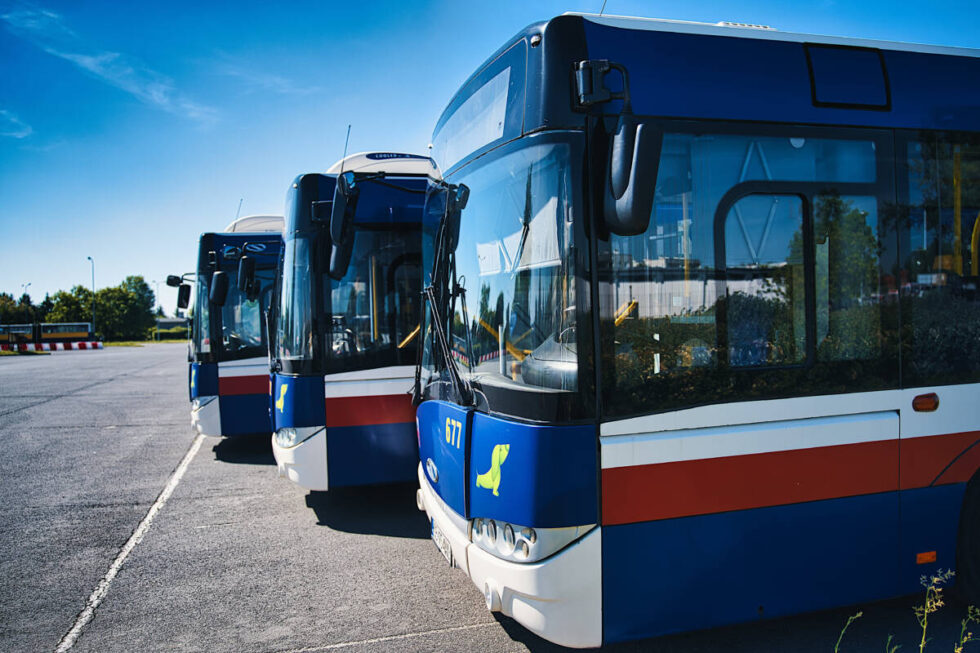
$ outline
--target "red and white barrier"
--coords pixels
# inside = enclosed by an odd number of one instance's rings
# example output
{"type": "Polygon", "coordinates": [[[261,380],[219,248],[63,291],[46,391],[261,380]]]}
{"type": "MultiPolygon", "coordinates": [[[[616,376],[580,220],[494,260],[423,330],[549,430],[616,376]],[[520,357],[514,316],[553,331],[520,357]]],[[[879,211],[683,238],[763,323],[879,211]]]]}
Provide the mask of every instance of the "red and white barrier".
{"type": "Polygon", "coordinates": [[[43,343],[39,344],[31,343],[5,344],[0,344],[0,351],[56,351],[79,350],[88,350],[103,349],[104,345],[99,341],[91,341],[87,342],[51,343],[43,343]]]}

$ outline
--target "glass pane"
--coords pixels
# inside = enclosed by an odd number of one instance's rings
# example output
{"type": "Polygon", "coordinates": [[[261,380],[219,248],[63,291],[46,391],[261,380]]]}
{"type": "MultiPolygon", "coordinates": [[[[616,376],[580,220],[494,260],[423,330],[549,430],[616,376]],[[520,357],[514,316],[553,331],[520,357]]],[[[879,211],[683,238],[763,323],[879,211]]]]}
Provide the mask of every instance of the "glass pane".
{"type": "Polygon", "coordinates": [[[408,338],[418,324],[421,271],[419,267],[421,238],[414,229],[410,231],[356,231],[353,249],[355,253],[345,276],[339,282],[324,276],[324,286],[330,289],[329,304],[332,308],[332,327],[327,339],[329,349],[328,358],[347,370],[367,366],[412,364],[416,361],[415,338],[408,338]]]}
{"type": "Polygon", "coordinates": [[[193,308],[194,312],[193,320],[194,330],[194,336],[193,341],[199,353],[210,353],[210,304],[208,299],[209,285],[206,278],[210,273],[198,271],[196,282],[196,296],[193,308]]]}
{"type": "Polygon", "coordinates": [[[255,275],[255,282],[258,286],[257,299],[250,300],[239,290],[236,284],[230,286],[225,304],[222,308],[222,340],[225,353],[241,355],[248,354],[258,356],[264,355],[266,351],[265,332],[263,325],[263,314],[268,308],[276,272],[272,269],[258,269],[255,275]]]}
{"type": "Polygon", "coordinates": [[[980,138],[973,135],[939,135],[910,143],[907,148],[910,213],[907,232],[903,241],[908,243],[903,294],[902,314],[907,327],[910,350],[903,358],[905,378],[909,384],[937,384],[980,380],[980,304],[977,300],[978,248],[973,245],[980,239],[980,138]]]}
{"type": "Polygon", "coordinates": [[[879,283],[879,248],[877,199],[869,196],[844,196],[825,194],[815,198],[814,218],[817,360],[822,361],[865,360],[877,357],[881,349],[881,302],[883,298],[879,283]]]}
{"type": "Polygon", "coordinates": [[[572,228],[569,189],[568,147],[561,145],[537,145],[509,154],[459,177],[470,189],[470,199],[463,213],[459,242],[455,255],[458,282],[465,290],[465,296],[457,300],[453,311],[450,343],[463,371],[483,384],[491,383],[563,390],[576,390],[578,366],[575,323],[574,258],[571,253],[572,228]]]}
{"type": "Polygon", "coordinates": [[[277,339],[279,348],[279,358],[286,360],[310,360],[313,354],[312,305],[310,258],[310,238],[297,236],[286,240],[283,268],[282,290],[277,339]]]}
{"type": "Polygon", "coordinates": [[[728,214],[725,226],[727,293],[728,357],[732,367],[800,364],[806,358],[804,258],[803,253],[803,201],[797,196],[753,195],[740,199],[728,214]]]}

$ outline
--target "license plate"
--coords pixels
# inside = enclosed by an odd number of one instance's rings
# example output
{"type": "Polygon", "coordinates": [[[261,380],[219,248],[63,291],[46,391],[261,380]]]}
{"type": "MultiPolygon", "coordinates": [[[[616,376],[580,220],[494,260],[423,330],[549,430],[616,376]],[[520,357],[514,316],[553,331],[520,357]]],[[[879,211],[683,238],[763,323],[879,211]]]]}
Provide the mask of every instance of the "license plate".
{"type": "Polygon", "coordinates": [[[450,566],[454,566],[452,550],[448,539],[437,526],[433,520],[431,523],[431,536],[436,546],[448,562],[450,566]]]}

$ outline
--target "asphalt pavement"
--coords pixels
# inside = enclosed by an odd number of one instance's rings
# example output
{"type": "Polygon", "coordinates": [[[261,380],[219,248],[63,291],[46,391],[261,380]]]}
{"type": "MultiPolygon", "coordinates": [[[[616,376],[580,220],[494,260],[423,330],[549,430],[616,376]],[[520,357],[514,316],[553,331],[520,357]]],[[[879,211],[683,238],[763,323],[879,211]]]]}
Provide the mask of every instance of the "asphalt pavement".
{"type": "MultiPolygon", "coordinates": [[[[426,518],[415,508],[415,487],[410,484],[311,494],[277,477],[268,435],[233,439],[197,438],[190,428],[184,344],[156,344],[143,347],[0,358],[0,594],[0,651],[264,651],[312,653],[316,651],[559,651],[507,618],[488,614],[481,594],[460,571],[450,570],[429,538],[426,518]]],[[[923,597],[913,596],[874,604],[667,637],[615,647],[615,651],[832,651],[848,615],[864,611],[845,636],[840,651],[882,651],[890,634],[904,651],[918,650],[919,630],[912,609],[923,597]]],[[[931,618],[929,650],[950,650],[967,607],[949,594],[946,605],[931,618]]]]}

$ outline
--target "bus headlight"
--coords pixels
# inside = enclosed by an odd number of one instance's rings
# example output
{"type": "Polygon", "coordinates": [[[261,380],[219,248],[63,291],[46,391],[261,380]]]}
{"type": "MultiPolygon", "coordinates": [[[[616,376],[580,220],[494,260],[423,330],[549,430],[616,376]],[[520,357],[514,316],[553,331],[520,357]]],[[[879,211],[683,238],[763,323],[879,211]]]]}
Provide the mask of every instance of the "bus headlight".
{"type": "Polygon", "coordinates": [[[595,525],[589,525],[559,528],[531,528],[491,519],[475,518],[470,522],[470,540],[478,547],[499,558],[515,562],[529,563],[541,560],[561,550],[593,529],[595,525]]]}
{"type": "Polygon", "coordinates": [[[285,427],[276,431],[274,437],[276,444],[283,448],[290,448],[302,443],[324,430],[325,427],[285,427]]]}
{"type": "Polygon", "coordinates": [[[276,441],[279,446],[286,448],[294,447],[298,441],[298,434],[295,428],[286,427],[278,430],[276,433],[276,441]]]}

